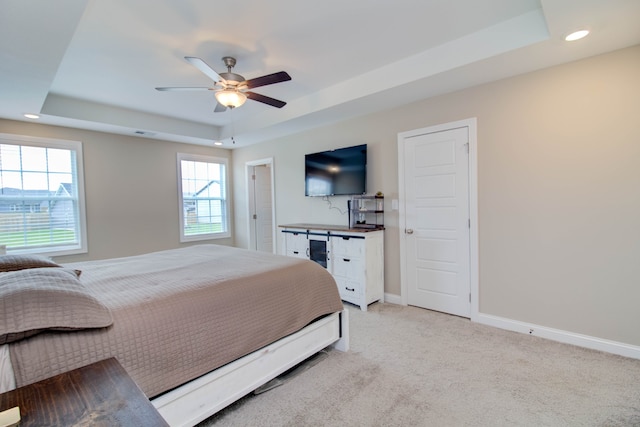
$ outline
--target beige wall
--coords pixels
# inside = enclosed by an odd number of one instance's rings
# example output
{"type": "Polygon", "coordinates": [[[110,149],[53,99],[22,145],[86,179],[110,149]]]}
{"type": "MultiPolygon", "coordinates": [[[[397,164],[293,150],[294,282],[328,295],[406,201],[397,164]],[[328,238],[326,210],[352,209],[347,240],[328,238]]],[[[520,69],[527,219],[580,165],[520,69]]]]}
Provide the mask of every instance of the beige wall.
{"type": "MultiPolygon", "coordinates": [[[[385,291],[400,294],[398,214],[390,210],[390,198],[398,198],[397,133],[472,117],[478,118],[478,165],[480,312],[534,324],[640,346],[640,225],[640,134],[637,121],[640,116],[640,45],[616,52],[488,84],[371,115],[234,151],[234,172],[237,246],[247,247],[245,162],[270,157],[275,161],[276,223],[309,222],[347,224],[347,217],[320,199],[304,197],[303,165],[304,153],[363,143],[370,145],[368,190],[384,192],[387,198],[385,221],[385,291]]],[[[346,211],[346,198],[332,197],[333,206],[346,211]]]]}
{"type": "MultiPolygon", "coordinates": [[[[88,245],[89,253],[55,258],[58,263],[125,256],[188,245],[179,243],[179,213],[177,187],[177,152],[211,155],[230,158],[231,154],[229,150],[94,132],[15,121],[0,120],[0,133],[6,133],[81,141],[83,145],[88,245]]],[[[206,242],[231,245],[233,239],[221,239],[206,242]]]]}

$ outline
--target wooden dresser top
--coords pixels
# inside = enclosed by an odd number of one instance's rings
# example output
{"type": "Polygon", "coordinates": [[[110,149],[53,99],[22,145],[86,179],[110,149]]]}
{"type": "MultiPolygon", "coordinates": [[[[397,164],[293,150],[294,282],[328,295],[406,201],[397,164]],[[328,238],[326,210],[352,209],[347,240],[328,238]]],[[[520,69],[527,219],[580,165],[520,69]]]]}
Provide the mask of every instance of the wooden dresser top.
{"type": "Polygon", "coordinates": [[[347,226],[323,224],[299,223],[293,224],[279,225],[280,228],[289,228],[309,230],[315,230],[332,231],[364,233],[382,230],[384,229],[383,227],[373,228],[351,228],[347,226]]]}

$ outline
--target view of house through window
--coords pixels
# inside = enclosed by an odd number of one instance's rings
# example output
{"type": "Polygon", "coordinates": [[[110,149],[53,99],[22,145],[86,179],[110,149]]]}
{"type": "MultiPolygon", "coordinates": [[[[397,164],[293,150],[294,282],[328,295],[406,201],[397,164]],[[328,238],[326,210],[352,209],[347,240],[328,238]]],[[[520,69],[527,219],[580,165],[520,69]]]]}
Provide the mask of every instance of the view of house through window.
{"type": "Polygon", "coordinates": [[[73,141],[58,141],[8,135],[0,135],[0,245],[6,245],[8,253],[75,253],[84,251],[83,220],[80,213],[83,199],[80,194],[81,184],[78,163],[81,159],[81,144],[73,141]]]}
{"type": "Polygon", "coordinates": [[[201,240],[229,236],[229,229],[227,217],[226,159],[204,156],[198,156],[183,154],[178,154],[181,207],[181,241],[201,240]]]}

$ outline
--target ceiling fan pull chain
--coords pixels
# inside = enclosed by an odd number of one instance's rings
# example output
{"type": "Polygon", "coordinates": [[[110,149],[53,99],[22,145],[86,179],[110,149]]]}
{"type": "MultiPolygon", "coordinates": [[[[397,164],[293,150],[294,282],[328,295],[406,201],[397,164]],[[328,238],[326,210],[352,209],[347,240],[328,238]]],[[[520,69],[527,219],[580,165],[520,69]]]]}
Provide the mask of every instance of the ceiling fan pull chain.
{"type": "Polygon", "coordinates": [[[232,144],[236,145],[235,144],[235,140],[234,138],[235,132],[235,126],[234,113],[232,108],[230,112],[231,118],[231,123],[232,131],[231,138],[232,144]]]}

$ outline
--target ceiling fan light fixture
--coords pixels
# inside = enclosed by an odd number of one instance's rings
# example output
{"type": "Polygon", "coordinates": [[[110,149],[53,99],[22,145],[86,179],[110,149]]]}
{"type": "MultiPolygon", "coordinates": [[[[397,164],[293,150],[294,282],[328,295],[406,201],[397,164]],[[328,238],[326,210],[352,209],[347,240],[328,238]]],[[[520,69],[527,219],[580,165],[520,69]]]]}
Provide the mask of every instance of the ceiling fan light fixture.
{"type": "Polygon", "coordinates": [[[228,108],[235,108],[239,107],[245,103],[247,96],[243,93],[236,90],[230,89],[225,89],[215,93],[215,96],[218,102],[228,108]]]}
{"type": "Polygon", "coordinates": [[[247,98],[276,108],[281,108],[285,106],[286,102],[253,92],[248,90],[291,80],[291,76],[284,71],[278,72],[247,80],[242,76],[231,71],[236,62],[234,57],[224,57],[223,61],[227,67],[228,71],[219,74],[201,59],[196,57],[185,56],[185,59],[212,80],[214,83],[213,87],[155,87],[159,91],[169,91],[202,90],[214,91],[217,103],[214,109],[214,113],[224,112],[228,108],[234,109],[241,106],[246,102],[247,98]]]}

